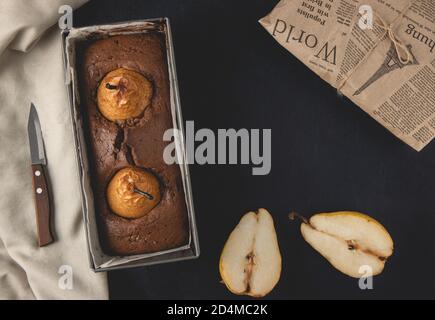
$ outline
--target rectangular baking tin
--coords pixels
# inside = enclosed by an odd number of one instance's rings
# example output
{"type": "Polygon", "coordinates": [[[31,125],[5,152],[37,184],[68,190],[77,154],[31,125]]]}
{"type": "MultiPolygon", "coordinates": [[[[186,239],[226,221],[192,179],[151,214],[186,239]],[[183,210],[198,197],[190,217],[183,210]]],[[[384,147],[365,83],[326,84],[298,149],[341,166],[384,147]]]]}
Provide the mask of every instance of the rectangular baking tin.
{"type": "Polygon", "coordinates": [[[83,214],[91,268],[96,272],[133,267],[144,266],[195,258],[199,256],[200,251],[192,197],[191,184],[189,170],[185,157],[184,128],[180,104],[171,30],[168,18],[151,19],[70,29],[62,31],[62,41],[65,69],[66,84],[70,104],[70,108],[80,183],[83,214]],[[76,54],[75,45],[77,41],[92,40],[116,35],[139,33],[146,32],[163,32],[166,36],[166,43],[168,67],[170,86],[170,98],[173,127],[179,130],[181,135],[175,135],[175,140],[182,178],[189,221],[189,241],[187,245],[172,249],[153,253],[129,256],[109,256],[102,251],[98,235],[98,229],[89,172],[89,165],[86,150],[86,143],[83,131],[83,123],[80,111],[80,100],[77,77],[76,64],[76,54]]]}

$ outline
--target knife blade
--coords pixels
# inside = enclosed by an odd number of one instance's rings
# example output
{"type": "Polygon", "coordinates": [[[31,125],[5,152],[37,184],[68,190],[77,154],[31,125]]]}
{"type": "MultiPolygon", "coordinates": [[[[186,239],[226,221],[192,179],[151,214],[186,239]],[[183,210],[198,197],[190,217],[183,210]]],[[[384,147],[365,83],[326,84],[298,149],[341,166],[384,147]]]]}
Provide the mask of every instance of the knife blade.
{"type": "Polygon", "coordinates": [[[28,132],[31,160],[32,177],[34,198],[35,202],[36,218],[38,233],[38,242],[40,247],[47,245],[53,242],[50,218],[51,213],[50,206],[50,198],[47,180],[45,173],[46,160],[43,137],[40,123],[36,108],[31,102],[28,123],[28,132]]]}

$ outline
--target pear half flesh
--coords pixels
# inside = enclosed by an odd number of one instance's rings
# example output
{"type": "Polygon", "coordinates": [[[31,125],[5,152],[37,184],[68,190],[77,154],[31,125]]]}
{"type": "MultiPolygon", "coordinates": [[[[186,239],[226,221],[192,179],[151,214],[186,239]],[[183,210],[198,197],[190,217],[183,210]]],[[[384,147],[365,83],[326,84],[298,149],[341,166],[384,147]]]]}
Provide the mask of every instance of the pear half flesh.
{"type": "Polygon", "coordinates": [[[253,212],[249,212],[245,214],[230,235],[221,254],[219,266],[221,276],[224,283],[231,292],[240,295],[247,295],[255,297],[262,297],[269,293],[275,286],[279,280],[281,272],[281,256],[276,233],[272,216],[266,209],[259,209],[257,213],[253,212]]]}
{"type": "Polygon", "coordinates": [[[393,241],[387,230],[376,220],[362,213],[349,211],[340,211],[342,212],[324,213],[317,214],[301,224],[301,232],[303,237],[309,244],[332,264],[336,269],[349,276],[356,278],[360,278],[364,276],[368,265],[371,275],[378,275],[383,271],[387,258],[391,256],[393,252],[393,241]]]}

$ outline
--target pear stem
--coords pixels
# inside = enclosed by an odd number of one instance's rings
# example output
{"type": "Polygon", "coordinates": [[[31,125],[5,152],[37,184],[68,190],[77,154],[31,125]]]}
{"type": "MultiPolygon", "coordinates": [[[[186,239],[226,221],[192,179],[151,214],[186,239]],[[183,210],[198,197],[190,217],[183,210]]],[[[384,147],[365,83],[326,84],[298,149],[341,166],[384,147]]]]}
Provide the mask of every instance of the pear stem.
{"type": "Polygon", "coordinates": [[[305,217],[298,213],[294,211],[293,210],[290,214],[289,212],[288,218],[293,221],[294,220],[298,219],[302,220],[303,223],[308,224],[309,224],[309,222],[305,217]]]}
{"type": "Polygon", "coordinates": [[[117,85],[113,85],[109,83],[106,83],[106,88],[110,90],[114,90],[119,88],[118,87],[117,85]]]}
{"type": "Polygon", "coordinates": [[[140,190],[136,188],[134,188],[134,192],[146,197],[147,198],[150,200],[153,200],[154,198],[150,193],[140,190]]]}

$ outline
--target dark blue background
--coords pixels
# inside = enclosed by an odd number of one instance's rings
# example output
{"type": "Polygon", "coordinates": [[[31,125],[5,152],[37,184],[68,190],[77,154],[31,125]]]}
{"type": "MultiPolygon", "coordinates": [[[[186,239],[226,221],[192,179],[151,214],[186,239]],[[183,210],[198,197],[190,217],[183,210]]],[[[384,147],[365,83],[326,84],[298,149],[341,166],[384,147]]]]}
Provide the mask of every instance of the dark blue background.
{"type": "Polygon", "coordinates": [[[175,0],[131,1],[92,1],[76,11],[74,23],[75,27],[135,19],[169,17],[172,25],[184,120],[195,120],[195,128],[272,128],[272,170],[269,176],[251,176],[250,166],[191,166],[192,181],[202,256],[195,260],[109,273],[111,298],[190,299],[215,299],[236,298],[220,282],[218,263],[223,244],[243,213],[259,207],[266,207],[274,216],[283,259],[283,268],[280,282],[267,298],[283,299],[320,298],[433,298],[435,294],[434,264],[435,260],[435,141],[419,153],[404,144],[347,99],[337,96],[336,92],[278,44],[256,21],[273,8],[277,1],[260,0],[214,1],[175,0]],[[384,224],[395,240],[395,251],[382,274],[374,279],[374,290],[360,291],[357,281],[341,274],[333,268],[302,239],[297,224],[288,221],[287,214],[292,208],[308,216],[314,213],[349,209],[368,213],[384,224]]]}

